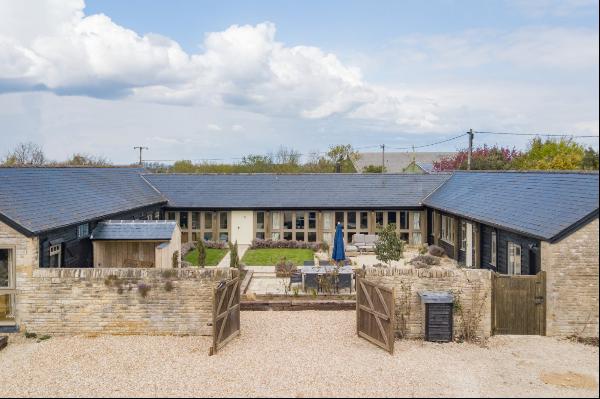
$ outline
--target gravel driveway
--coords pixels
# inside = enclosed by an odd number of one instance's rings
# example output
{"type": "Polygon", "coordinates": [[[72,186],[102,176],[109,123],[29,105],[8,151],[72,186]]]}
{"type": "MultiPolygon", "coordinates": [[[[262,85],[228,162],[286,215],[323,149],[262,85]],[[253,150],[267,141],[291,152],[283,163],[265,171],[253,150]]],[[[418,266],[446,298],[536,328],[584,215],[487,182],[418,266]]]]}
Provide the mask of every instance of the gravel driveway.
{"type": "Polygon", "coordinates": [[[394,357],[356,337],[354,312],[307,312],[244,312],[242,316],[243,334],[215,356],[207,357],[210,340],[206,337],[157,337],[141,336],[87,338],[83,337],[55,337],[39,343],[14,336],[10,345],[0,353],[0,396],[290,396],[294,397],[327,396],[531,396],[598,397],[598,348],[544,337],[493,337],[485,348],[468,344],[435,344],[416,341],[397,341],[394,357]]]}

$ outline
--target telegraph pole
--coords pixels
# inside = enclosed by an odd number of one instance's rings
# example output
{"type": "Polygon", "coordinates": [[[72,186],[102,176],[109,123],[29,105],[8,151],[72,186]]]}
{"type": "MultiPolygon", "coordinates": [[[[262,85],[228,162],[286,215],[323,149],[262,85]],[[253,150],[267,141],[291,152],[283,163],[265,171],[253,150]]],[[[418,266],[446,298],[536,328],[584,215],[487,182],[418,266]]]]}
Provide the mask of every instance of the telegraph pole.
{"type": "Polygon", "coordinates": [[[381,173],[385,173],[385,144],[383,144],[379,146],[382,150],[382,163],[381,168],[382,166],[381,173]]]}
{"type": "Polygon", "coordinates": [[[143,166],[142,157],[142,152],[143,150],[147,150],[150,148],[143,146],[134,146],[134,150],[137,149],[139,150],[139,165],[142,166],[143,166]]]}
{"type": "Polygon", "coordinates": [[[473,129],[470,129],[468,133],[469,137],[468,159],[468,170],[471,170],[472,155],[473,147],[473,140],[474,136],[473,129]]]}

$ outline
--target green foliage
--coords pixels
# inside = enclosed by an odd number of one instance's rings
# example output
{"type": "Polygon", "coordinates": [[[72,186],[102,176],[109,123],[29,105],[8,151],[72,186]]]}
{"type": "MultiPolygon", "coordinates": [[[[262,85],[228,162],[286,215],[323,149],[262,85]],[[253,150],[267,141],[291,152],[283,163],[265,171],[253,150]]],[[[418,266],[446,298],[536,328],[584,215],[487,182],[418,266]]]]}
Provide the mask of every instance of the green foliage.
{"type": "Polygon", "coordinates": [[[197,264],[202,267],[206,266],[207,250],[203,240],[199,239],[196,244],[197,253],[198,255],[197,260],[197,264]]]}
{"type": "Polygon", "coordinates": [[[379,235],[375,248],[376,258],[380,261],[388,264],[392,261],[398,261],[403,257],[404,243],[396,232],[396,224],[391,223],[384,228],[379,235]]]}
{"type": "Polygon", "coordinates": [[[599,170],[599,155],[597,151],[590,147],[585,150],[581,165],[583,170],[599,170]]]}
{"type": "Polygon", "coordinates": [[[6,154],[1,163],[5,166],[41,166],[46,164],[47,160],[41,146],[33,142],[19,143],[13,150],[6,154]]]}
{"type": "Polygon", "coordinates": [[[238,253],[238,246],[237,241],[233,244],[229,243],[230,255],[230,268],[234,268],[238,269],[240,266],[240,261],[238,253]]]}
{"type": "Polygon", "coordinates": [[[314,253],[312,249],[288,248],[261,248],[257,249],[249,249],[246,251],[242,260],[245,265],[256,266],[274,266],[283,258],[284,258],[296,265],[302,265],[305,261],[314,260],[314,253]]]}
{"type": "Polygon", "coordinates": [[[384,173],[386,170],[386,168],[381,165],[369,165],[364,167],[363,168],[363,173],[384,173]]]}
{"type": "Polygon", "coordinates": [[[534,138],[530,143],[528,151],[520,157],[514,163],[517,169],[536,170],[573,170],[582,168],[582,162],[584,158],[585,151],[583,146],[570,139],[562,139],[558,140],[548,139],[544,141],[540,138],[534,138]]]}

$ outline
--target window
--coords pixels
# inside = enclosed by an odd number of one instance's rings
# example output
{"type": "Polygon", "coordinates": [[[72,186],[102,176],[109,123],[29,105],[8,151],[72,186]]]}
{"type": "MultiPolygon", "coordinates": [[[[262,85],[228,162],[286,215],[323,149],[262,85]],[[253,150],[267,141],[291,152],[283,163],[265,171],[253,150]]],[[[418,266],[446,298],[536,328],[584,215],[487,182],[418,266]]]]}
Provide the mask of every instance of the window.
{"type": "Polygon", "coordinates": [[[219,217],[219,228],[222,230],[227,230],[228,228],[228,213],[226,212],[220,212],[219,217]]]}
{"type": "Polygon", "coordinates": [[[408,212],[404,211],[400,211],[400,229],[405,230],[409,229],[409,223],[408,216],[408,212]]]}
{"type": "Polygon", "coordinates": [[[360,212],[360,228],[361,230],[365,230],[368,229],[368,212],[360,212]]]}
{"type": "Polygon", "coordinates": [[[176,220],[176,213],[171,211],[167,212],[166,211],[165,216],[166,220],[176,220]]]}
{"type": "Polygon", "coordinates": [[[180,212],[179,215],[179,224],[181,229],[183,229],[187,230],[188,226],[188,213],[186,212],[180,212]]]}
{"type": "Polygon", "coordinates": [[[201,213],[199,212],[192,212],[192,229],[195,230],[199,230],[201,227],[201,213]]]}
{"type": "Polygon", "coordinates": [[[87,223],[79,225],[78,224],[77,231],[77,237],[81,239],[81,238],[85,238],[89,236],[89,224],[87,223]]]}
{"type": "Polygon", "coordinates": [[[265,226],[265,212],[261,211],[260,212],[256,212],[256,229],[259,230],[264,230],[265,226]]]}
{"type": "Polygon", "coordinates": [[[454,219],[445,215],[441,215],[441,239],[453,245],[455,237],[454,226],[454,219]]]}
{"type": "Polygon", "coordinates": [[[62,244],[58,244],[56,245],[51,245],[49,248],[49,253],[50,261],[49,263],[50,267],[59,267],[59,269],[62,265],[62,244]]]}
{"type": "Polygon", "coordinates": [[[266,239],[265,238],[265,232],[256,232],[256,238],[262,240],[266,239]]]}
{"type": "Polygon", "coordinates": [[[491,231],[491,254],[490,263],[492,266],[496,266],[497,262],[497,236],[495,231],[491,231]]]}
{"type": "Polygon", "coordinates": [[[421,229],[421,213],[419,212],[413,212],[413,230],[420,231],[421,229]]]}
{"type": "Polygon", "coordinates": [[[293,223],[292,218],[293,220],[293,215],[292,211],[284,211],[283,214],[283,228],[287,230],[291,230],[293,227],[293,223]]]}
{"type": "Polygon", "coordinates": [[[379,230],[383,228],[384,224],[384,212],[380,211],[376,212],[375,213],[375,217],[376,229],[379,230]]]}
{"type": "Polygon", "coordinates": [[[213,212],[204,212],[204,229],[207,230],[212,230],[213,226],[213,212]]]}
{"type": "Polygon", "coordinates": [[[305,226],[305,215],[303,211],[296,211],[295,224],[295,228],[298,230],[304,230],[305,226]]]}
{"type": "Polygon", "coordinates": [[[0,248],[0,324],[14,324],[15,314],[14,315],[15,303],[15,255],[14,257],[15,249],[13,248],[0,248]]]}
{"type": "MultiPolygon", "coordinates": [[[[271,212],[271,218],[272,230],[275,231],[280,229],[281,225],[280,219],[281,215],[281,213],[279,212],[271,212]]],[[[274,238],[273,238],[274,240],[276,239],[274,238]]]]}
{"type": "Polygon", "coordinates": [[[461,245],[460,249],[462,250],[466,250],[467,242],[467,225],[465,221],[461,221],[461,245]]]}
{"type": "Polygon", "coordinates": [[[396,212],[387,212],[387,224],[396,224],[397,220],[397,216],[396,212]]]}
{"type": "Polygon", "coordinates": [[[316,229],[317,217],[317,213],[315,212],[309,212],[308,215],[308,226],[309,230],[314,230],[316,229]]]}
{"type": "Polygon", "coordinates": [[[347,224],[346,228],[351,230],[355,230],[356,228],[356,212],[348,212],[347,215],[347,224]]]}
{"type": "Polygon", "coordinates": [[[341,223],[343,226],[344,224],[344,212],[335,212],[335,225],[337,226],[338,223],[341,223]]]}
{"type": "Polygon", "coordinates": [[[521,275],[521,246],[517,244],[512,242],[508,242],[508,275],[521,275]]]}

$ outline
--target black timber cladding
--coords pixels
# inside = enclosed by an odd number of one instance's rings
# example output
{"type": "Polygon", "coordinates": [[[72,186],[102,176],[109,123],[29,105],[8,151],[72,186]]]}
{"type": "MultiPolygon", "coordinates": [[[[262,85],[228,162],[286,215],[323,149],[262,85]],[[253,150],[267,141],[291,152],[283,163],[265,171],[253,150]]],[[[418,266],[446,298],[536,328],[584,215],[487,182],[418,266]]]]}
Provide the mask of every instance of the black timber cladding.
{"type": "Polygon", "coordinates": [[[31,235],[76,224],[108,217],[116,214],[166,202],[162,195],[141,178],[140,173],[144,170],[137,168],[42,168],[0,168],[0,213],[10,224],[31,235]]]}
{"type": "Polygon", "coordinates": [[[518,172],[457,172],[438,189],[422,201],[424,205],[486,224],[542,240],[552,241],[558,239],[579,223],[598,216],[598,173],[518,172]]]}
{"type": "Polygon", "coordinates": [[[324,174],[147,174],[143,176],[168,199],[168,207],[183,209],[311,209],[380,209],[420,207],[422,199],[443,183],[450,176],[446,174],[425,175],[411,174],[324,174]]]}
{"type": "Polygon", "coordinates": [[[423,304],[425,304],[425,338],[427,341],[442,342],[450,342],[453,338],[453,304],[454,298],[452,293],[448,292],[422,291],[418,293],[423,304]]]}

